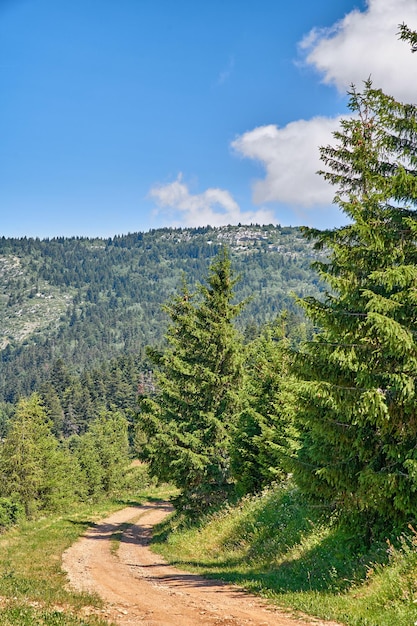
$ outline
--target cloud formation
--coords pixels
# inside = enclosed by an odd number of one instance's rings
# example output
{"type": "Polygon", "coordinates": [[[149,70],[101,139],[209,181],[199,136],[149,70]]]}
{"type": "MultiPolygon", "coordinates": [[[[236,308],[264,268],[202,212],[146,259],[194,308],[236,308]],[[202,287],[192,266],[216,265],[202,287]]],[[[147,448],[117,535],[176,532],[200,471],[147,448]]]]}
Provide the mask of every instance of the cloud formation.
{"type": "MultiPolygon", "coordinates": [[[[417,102],[417,57],[411,54],[409,45],[398,39],[399,24],[404,22],[412,29],[417,29],[417,0],[368,0],[365,11],[353,10],[330,28],[311,30],[299,44],[304,63],[317,71],[323,82],[345,93],[353,82],[360,90],[363,81],[371,76],[374,86],[399,99],[408,102],[417,102]]],[[[267,203],[283,204],[299,213],[306,209],[329,207],[332,202],[335,189],[315,173],[324,166],[320,160],[319,147],[334,143],[332,133],[339,128],[342,116],[293,121],[280,128],[273,124],[255,128],[237,137],[231,145],[237,155],[260,162],[265,170],[265,176],[252,183],[252,198],[255,205],[263,205],[267,203]]],[[[243,212],[228,191],[212,187],[200,194],[192,195],[180,176],[174,183],[152,187],[150,194],[162,210],[176,211],[180,225],[193,226],[204,224],[216,225],[254,222],[267,223],[276,221],[272,212],[262,208],[253,212],[243,212]]],[[[227,80],[233,68],[233,58],[218,80],[219,85],[227,80]]]]}
{"type": "Polygon", "coordinates": [[[329,29],[314,29],[300,42],[300,48],[305,57],[305,62],[315,68],[322,76],[323,83],[335,85],[340,92],[345,92],[353,82],[358,86],[371,75],[374,86],[383,90],[401,100],[409,102],[417,102],[417,85],[415,78],[417,69],[415,56],[410,53],[409,45],[398,39],[399,24],[404,22],[412,29],[417,29],[417,2],[413,0],[368,0],[366,11],[353,10],[329,29]]]}
{"type": "Polygon", "coordinates": [[[323,205],[331,203],[335,191],[315,172],[322,166],[319,156],[319,146],[331,143],[332,133],[338,126],[340,118],[316,117],[309,121],[303,120],[292,122],[282,128],[272,125],[259,127],[240,136],[231,145],[241,156],[259,161],[265,167],[266,175],[264,179],[255,181],[253,185],[253,200],[255,204],[271,202],[279,202],[307,208],[317,205],[323,205]]]}
{"type": "Polygon", "coordinates": [[[247,223],[259,223],[264,224],[273,223],[275,219],[272,211],[261,208],[252,212],[248,211],[242,211],[230,193],[226,190],[215,188],[210,188],[200,194],[191,194],[186,184],[182,182],[182,175],[180,174],[175,182],[164,185],[156,185],[149,191],[149,196],[155,200],[160,208],[158,212],[167,210],[175,213],[173,226],[194,227],[204,225],[218,226],[230,224],[247,223]]]}
{"type": "MultiPolygon", "coordinates": [[[[322,76],[324,83],[334,86],[343,93],[354,83],[360,88],[363,80],[371,76],[374,86],[403,101],[417,102],[417,60],[406,43],[398,40],[398,25],[404,22],[412,29],[417,29],[417,0],[368,0],[366,11],[353,10],[329,29],[313,29],[300,43],[305,63],[315,68],[322,76]]],[[[241,156],[259,161],[265,167],[266,177],[253,182],[253,200],[255,204],[274,202],[283,203],[296,208],[322,207],[331,203],[335,190],[319,176],[315,172],[323,166],[319,158],[319,146],[333,144],[332,132],[339,128],[341,116],[333,118],[321,117],[291,122],[281,129],[274,125],[262,126],[241,135],[231,145],[241,156]]]]}

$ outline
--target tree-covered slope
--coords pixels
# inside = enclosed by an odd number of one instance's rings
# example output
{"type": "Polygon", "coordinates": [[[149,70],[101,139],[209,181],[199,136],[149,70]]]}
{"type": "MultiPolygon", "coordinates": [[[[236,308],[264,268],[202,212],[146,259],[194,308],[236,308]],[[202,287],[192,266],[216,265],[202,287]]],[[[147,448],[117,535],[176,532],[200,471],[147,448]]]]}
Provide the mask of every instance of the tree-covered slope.
{"type": "Polygon", "coordinates": [[[291,291],[300,296],[317,295],[321,287],[316,274],[309,266],[316,254],[297,228],[255,225],[214,228],[178,229],[163,229],[105,239],[70,238],[38,239],[0,239],[0,345],[1,349],[0,398],[11,401],[36,389],[47,378],[52,363],[61,357],[69,367],[79,372],[125,353],[141,354],[145,345],[159,343],[166,328],[166,319],[160,307],[178,287],[184,273],[188,283],[192,285],[203,277],[211,260],[223,244],[229,246],[234,270],[242,277],[236,288],[236,298],[249,300],[238,322],[241,328],[259,325],[272,318],[283,308],[295,309],[291,291]]]}

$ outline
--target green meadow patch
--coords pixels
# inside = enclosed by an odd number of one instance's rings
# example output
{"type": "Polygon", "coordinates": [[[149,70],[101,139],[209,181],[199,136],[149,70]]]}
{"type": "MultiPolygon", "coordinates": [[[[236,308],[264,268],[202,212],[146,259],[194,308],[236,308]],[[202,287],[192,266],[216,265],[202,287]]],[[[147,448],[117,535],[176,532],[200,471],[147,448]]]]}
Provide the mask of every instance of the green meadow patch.
{"type": "Polygon", "coordinates": [[[177,515],[162,523],[155,534],[153,548],[173,564],[213,578],[218,578],[238,584],[269,599],[279,605],[293,608],[318,617],[354,626],[413,626],[417,621],[417,538],[410,530],[394,546],[391,542],[381,541],[369,547],[361,540],[359,527],[355,533],[330,518],[329,511],[306,504],[296,487],[288,486],[271,489],[259,496],[244,499],[234,506],[229,506],[193,525],[177,515]]]}

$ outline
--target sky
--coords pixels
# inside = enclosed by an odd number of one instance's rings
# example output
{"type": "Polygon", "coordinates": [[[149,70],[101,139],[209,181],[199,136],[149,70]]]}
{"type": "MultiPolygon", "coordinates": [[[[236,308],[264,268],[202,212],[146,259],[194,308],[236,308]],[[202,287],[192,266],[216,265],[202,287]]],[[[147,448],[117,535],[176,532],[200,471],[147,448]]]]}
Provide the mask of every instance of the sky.
{"type": "Polygon", "coordinates": [[[106,237],[157,228],[252,223],[333,228],[347,222],[338,207],[331,203],[336,190],[315,173],[320,169],[319,146],[331,144],[342,117],[347,114],[347,90],[371,77],[374,85],[404,102],[417,102],[417,57],[398,37],[398,25],[403,22],[417,30],[417,0],[176,0],[0,0],[0,237],[106,237]]]}

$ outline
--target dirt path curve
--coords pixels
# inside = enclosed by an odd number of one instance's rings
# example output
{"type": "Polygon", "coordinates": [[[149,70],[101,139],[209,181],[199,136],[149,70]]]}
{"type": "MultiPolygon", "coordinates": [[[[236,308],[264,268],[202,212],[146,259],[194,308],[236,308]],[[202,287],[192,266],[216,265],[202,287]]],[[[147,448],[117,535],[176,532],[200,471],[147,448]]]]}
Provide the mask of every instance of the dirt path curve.
{"type": "Polygon", "coordinates": [[[94,526],[63,554],[63,568],[68,575],[70,586],[81,591],[95,592],[103,599],[106,606],[101,615],[121,626],[313,626],[338,626],[317,620],[303,621],[292,619],[266,602],[235,587],[218,581],[208,580],[192,573],[181,571],[166,564],[162,558],[152,552],[149,548],[153,525],[161,521],[172,509],[169,504],[149,503],[139,507],[129,507],[121,510],[94,526]],[[118,550],[114,550],[114,536],[120,539],[118,550]]]}

